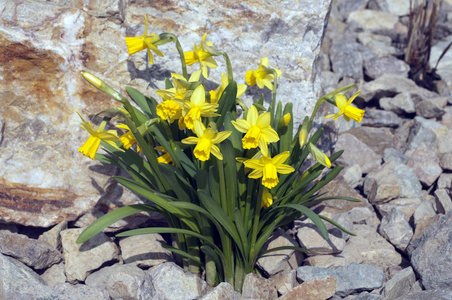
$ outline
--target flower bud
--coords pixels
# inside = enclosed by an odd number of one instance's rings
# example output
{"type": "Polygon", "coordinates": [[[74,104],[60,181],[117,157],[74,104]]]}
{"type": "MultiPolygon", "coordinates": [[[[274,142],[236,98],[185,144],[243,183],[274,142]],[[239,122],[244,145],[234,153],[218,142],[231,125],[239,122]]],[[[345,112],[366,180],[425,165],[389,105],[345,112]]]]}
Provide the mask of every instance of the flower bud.
{"type": "Polygon", "coordinates": [[[310,118],[306,117],[305,118],[303,121],[301,129],[299,133],[299,140],[300,148],[301,148],[306,144],[308,133],[308,129],[309,119],[310,118]]]}
{"type": "Polygon", "coordinates": [[[328,157],[312,143],[309,143],[309,148],[310,152],[317,162],[326,167],[329,168],[331,167],[331,163],[328,157]]]}

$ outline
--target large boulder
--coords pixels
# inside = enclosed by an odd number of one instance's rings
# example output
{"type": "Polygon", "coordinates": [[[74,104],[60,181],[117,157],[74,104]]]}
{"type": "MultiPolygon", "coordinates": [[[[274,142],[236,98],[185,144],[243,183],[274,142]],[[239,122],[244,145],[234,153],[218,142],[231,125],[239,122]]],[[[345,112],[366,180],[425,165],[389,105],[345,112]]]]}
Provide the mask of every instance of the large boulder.
{"type": "MultiPolygon", "coordinates": [[[[98,202],[97,209],[104,213],[119,206],[136,202],[138,198],[124,191],[108,178],[117,171],[82,156],[77,150],[89,136],[80,126],[80,120],[74,111],[78,110],[88,119],[101,110],[118,104],[86,83],[78,73],[82,70],[92,72],[123,93],[126,85],[137,88],[148,95],[157,97],[155,90],[164,87],[164,79],[174,72],[181,73],[178,55],[173,43],[161,46],[166,58],[156,57],[154,65],[149,66],[145,50],[129,58],[123,37],[143,35],[145,14],[149,19],[149,33],[173,32],[178,35],[185,51],[191,51],[194,43],[199,44],[203,33],[208,33],[208,39],[228,53],[232,61],[236,80],[244,84],[245,70],[256,69],[261,58],[269,57],[271,66],[284,72],[279,81],[278,99],[294,102],[295,126],[311,111],[320,92],[320,80],[315,77],[315,62],[319,54],[331,0],[312,1],[308,6],[304,2],[256,1],[245,5],[234,1],[119,1],[27,1],[5,2],[1,9],[0,30],[0,63],[1,67],[0,94],[0,140],[2,148],[0,155],[0,206],[2,210],[0,221],[19,223],[29,226],[49,227],[65,220],[72,221],[91,209],[98,202]]],[[[208,86],[215,88],[226,69],[223,60],[218,58],[219,68],[210,72],[208,86]]],[[[262,91],[251,87],[243,99],[248,103],[259,97],[262,91]]],[[[268,89],[264,93],[267,102],[272,98],[268,89]]],[[[197,67],[189,67],[189,72],[195,71],[197,67]]]]}

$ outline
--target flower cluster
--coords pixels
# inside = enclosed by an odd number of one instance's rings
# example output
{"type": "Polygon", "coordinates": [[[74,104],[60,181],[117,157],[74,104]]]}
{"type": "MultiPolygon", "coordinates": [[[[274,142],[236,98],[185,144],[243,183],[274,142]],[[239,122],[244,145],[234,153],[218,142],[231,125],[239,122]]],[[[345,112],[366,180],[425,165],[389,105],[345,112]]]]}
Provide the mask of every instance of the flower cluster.
{"type": "Polygon", "coordinates": [[[153,53],[164,56],[157,46],[170,42],[175,42],[181,60],[182,74],[173,73],[165,83],[165,88],[154,91],[162,100],[155,100],[128,86],[127,92],[138,107],[132,106],[129,100],[90,73],[82,72],[83,77],[94,86],[122,103],[122,107],[103,111],[104,119],[96,130],[82,118],[82,128],[89,132],[89,139],[78,150],[90,158],[119,166],[128,172],[131,178],[114,177],[124,186],[155,203],[155,207],[135,205],[122,208],[121,213],[106,215],[91,225],[79,238],[79,242],[85,241],[108,225],[128,215],[145,210],[157,210],[165,216],[172,228],[150,228],[133,230],[121,235],[155,232],[181,234],[188,237],[178,240],[178,247],[169,249],[186,258],[188,264],[204,265],[209,282],[213,284],[223,279],[231,282],[238,290],[241,286],[241,272],[251,272],[260,253],[260,249],[273,230],[303,215],[310,217],[323,234],[327,234],[323,224],[309,206],[325,199],[315,193],[338,174],[341,168],[332,164],[340,155],[339,151],[329,157],[316,146],[323,130],[311,134],[313,120],[320,106],[326,101],[337,107],[340,111],[325,118],[361,121],[365,112],[350,104],[359,95],[359,91],[348,100],[344,95],[352,86],[339,89],[319,99],[310,118],[306,117],[293,138],[293,115],[291,102],[283,108],[281,102],[276,103],[277,80],[283,74],[280,70],[270,67],[268,57],[262,58],[257,69],[247,71],[243,79],[247,84],[270,89],[273,95],[271,106],[266,110],[262,98],[248,106],[240,99],[246,91],[247,85],[235,83],[229,58],[224,51],[214,46],[204,34],[199,45],[195,44],[192,51],[183,52],[178,40],[173,34],[148,34],[148,23],[145,17],[145,33],[138,37],[125,37],[129,55],[146,49],[150,64],[154,63],[153,53]],[[228,73],[221,73],[220,86],[207,92],[204,83],[210,69],[218,67],[216,56],[224,56],[228,73]],[[299,176],[298,171],[309,154],[318,162],[299,176]],[[197,63],[200,67],[189,76],[186,67],[197,63]],[[324,168],[328,168],[327,176],[315,183],[316,178],[322,175],[324,168]],[[117,129],[107,129],[107,125],[113,118],[117,129]],[[108,154],[96,153],[102,143],[108,154]],[[201,253],[200,248],[205,255],[197,257],[190,253],[201,253]],[[211,268],[211,262],[215,267],[215,273],[211,268]]]}

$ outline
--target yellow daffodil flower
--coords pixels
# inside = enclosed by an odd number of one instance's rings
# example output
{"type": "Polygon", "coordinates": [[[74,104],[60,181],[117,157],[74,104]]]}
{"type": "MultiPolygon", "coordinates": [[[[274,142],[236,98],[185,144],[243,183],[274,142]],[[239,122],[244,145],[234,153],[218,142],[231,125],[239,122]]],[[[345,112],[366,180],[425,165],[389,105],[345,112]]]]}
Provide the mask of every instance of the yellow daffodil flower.
{"type": "Polygon", "coordinates": [[[201,70],[199,70],[193,73],[192,73],[188,81],[188,83],[182,75],[176,73],[172,73],[171,75],[174,87],[169,89],[158,90],[155,92],[165,100],[174,99],[184,100],[188,96],[190,96],[189,91],[186,86],[192,83],[200,81],[201,70]]]}
{"type": "Polygon", "coordinates": [[[98,149],[100,145],[101,140],[109,144],[122,151],[124,151],[118,147],[115,142],[119,139],[116,130],[104,130],[107,124],[107,121],[102,121],[98,128],[94,130],[91,124],[83,119],[83,117],[77,112],[81,119],[82,120],[81,127],[87,131],[91,134],[87,141],[77,150],[82,153],[82,154],[92,159],[94,159],[98,149]]]}
{"type": "Polygon", "coordinates": [[[331,167],[331,163],[328,157],[319,149],[313,144],[311,143],[309,143],[309,148],[310,152],[317,162],[329,168],[331,167]]]}
{"type": "Polygon", "coordinates": [[[193,152],[195,157],[202,161],[207,161],[210,157],[210,153],[220,160],[222,160],[223,156],[219,148],[214,144],[219,144],[230,136],[231,131],[227,131],[217,132],[211,128],[206,128],[202,122],[198,119],[195,119],[194,126],[194,131],[197,137],[189,137],[182,140],[181,142],[185,144],[197,144],[193,152]]]}
{"type": "Polygon", "coordinates": [[[135,137],[132,132],[131,132],[129,127],[125,124],[119,124],[115,127],[127,130],[127,132],[121,136],[120,135],[119,139],[121,143],[124,147],[125,149],[129,149],[133,144],[137,143],[137,150],[141,155],[142,151],[142,150],[137,141],[135,137]]]}
{"type": "Polygon", "coordinates": [[[125,37],[126,44],[128,48],[129,55],[131,55],[142,50],[147,49],[149,59],[149,63],[152,65],[154,61],[154,58],[151,50],[156,54],[161,57],[165,56],[157,47],[154,43],[160,41],[160,37],[156,34],[152,34],[148,35],[147,33],[148,21],[145,15],[145,31],[143,35],[138,37],[125,37]]]}
{"type": "Polygon", "coordinates": [[[273,203],[273,199],[271,194],[267,189],[263,189],[263,192],[261,202],[261,207],[267,208],[273,203]]]}
{"type": "Polygon", "coordinates": [[[183,121],[186,127],[191,130],[194,128],[194,124],[195,118],[199,120],[203,117],[209,117],[220,116],[214,112],[218,109],[218,104],[206,103],[205,90],[203,85],[199,85],[193,92],[190,98],[190,101],[184,100],[183,103],[184,107],[183,111],[184,117],[183,121]]]}
{"type": "Polygon", "coordinates": [[[340,111],[339,112],[335,114],[328,115],[324,118],[329,118],[333,117],[333,120],[337,120],[342,114],[344,116],[345,121],[350,121],[350,119],[352,119],[359,123],[362,119],[364,115],[365,111],[350,105],[354,100],[360,93],[359,89],[347,102],[347,98],[343,95],[336,95],[335,100],[336,105],[339,109],[340,111]]]}
{"type": "Polygon", "coordinates": [[[268,156],[268,143],[277,142],[279,139],[277,132],[270,126],[271,116],[269,112],[266,112],[260,115],[259,115],[256,107],[253,104],[248,111],[247,115],[246,120],[240,119],[231,122],[234,126],[239,132],[246,133],[242,140],[243,148],[248,149],[259,147],[261,151],[264,156],[268,156]]]}
{"type": "Polygon", "coordinates": [[[162,146],[155,147],[155,150],[159,151],[163,153],[165,153],[164,154],[158,157],[157,160],[160,164],[161,163],[169,164],[173,162],[172,157],[170,155],[163,146],[162,146]]]}
{"type": "MultiPolygon", "coordinates": [[[[246,83],[251,86],[257,84],[260,89],[264,88],[264,85],[265,86],[271,90],[273,90],[273,86],[271,82],[274,78],[274,76],[270,69],[268,67],[269,61],[267,57],[260,59],[260,64],[258,69],[256,70],[251,70],[246,72],[246,83]]],[[[280,77],[281,73],[281,71],[277,69],[273,69],[277,72],[277,77],[280,77]]]]}
{"type": "Polygon", "coordinates": [[[295,171],[293,167],[283,164],[287,159],[290,155],[290,151],[286,151],[279,154],[272,158],[263,155],[260,159],[250,159],[244,162],[245,167],[250,168],[255,170],[251,172],[248,176],[249,178],[256,179],[262,177],[262,185],[269,189],[275,187],[279,182],[277,173],[284,174],[288,174],[295,171]]]}
{"type": "MultiPolygon", "coordinates": [[[[199,61],[202,73],[204,78],[208,78],[208,68],[215,68],[218,66],[216,62],[213,58],[211,54],[206,51],[201,42],[200,45],[194,45],[194,51],[185,52],[185,61],[187,65],[191,65],[199,61]]],[[[207,46],[213,46],[213,42],[206,42],[206,38],[207,34],[205,33],[202,38],[202,42],[206,43],[207,46]]]]}
{"type": "Polygon", "coordinates": [[[182,110],[178,103],[177,103],[173,100],[166,100],[156,106],[157,115],[162,119],[165,120],[169,119],[169,123],[171,123],[175,120],[180,118],[182,115],[182,110]]]}
{"type": "MultiPolygon", "coordinates": [[[[210,91],[210,102],[213,103],[218,103],[219,100],[225,88],[228,86],[229,82],[227,75],[224,73],[222,73],[221,78],[221,85],[214,91],[210,91]]],[[[245,84],[240,84],[238,85],[237,86],[237,93],[236,98],[240,97],[245,93],[246,89],[247,88],[245,84]]]]}

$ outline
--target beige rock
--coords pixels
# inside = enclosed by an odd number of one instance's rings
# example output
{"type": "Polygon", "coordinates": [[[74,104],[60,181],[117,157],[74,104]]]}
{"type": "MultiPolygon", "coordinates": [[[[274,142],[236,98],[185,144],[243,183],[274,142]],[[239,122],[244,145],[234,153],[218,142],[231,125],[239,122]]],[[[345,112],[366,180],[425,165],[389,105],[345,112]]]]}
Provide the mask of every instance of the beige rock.
{"type": "Polygon", "coordinates": [[[372,10],[364,9],[366,10],[360,10],[351,12],[346,22],[355,22],[365,29],[370,30],[393,29],[398,21],[398,17],[396,15],[389,13],[380,11],[372,10]]]}
{"type": "Polygon", "coordinates": [[[270,279],[280,295],[284,295],[298,284],[296,278],[296,270],[291,270],[287,271],[284,271],[274,275],[269,278],[270,279]]]}
{"type": "Polygon", "coordinates": [[[451,210],[452,210],[452,201],[449,192],[445,189],[437,189],[434,193],[438,204],[437,205],[438,209],[437,209],[439,213],[445,214],[451,210]]]}
{"type": "Polygon", "coordinates": [[[243,285],[242,294],[242,300],[260,299],[265,300],[277,299],[277,292],[271,281],[271,280],[261,277],[253,273],[248,273],[245,277],[243,285]]]}
{"type": "Polygon", "coordinates": [[[326,240],[315,225],[311,222],[306,221],[299,229],[298,227],[297,237],[301,247],[306,249],[309,251],[309,255],[321,255],[339,253],[342,251],[345,245],[345,240],[342,236],[342,232],[337,228],[329,230],[329,238],[330,239],[326,240]]]}
{"type": "Polygon", "coordinates": [[[169,261],[173,261],[172,253],[168,250],[163,248],[160,242],[164,242],[164,239],[158,234],[146,234],[148,235],[131,236],[120,240],[119,244],[124,262],[125,264],[132,263],[143,268],[147,268],[169,261]]]}
{"type": "Polygon", "coordinates": [[[382,216],[386,215],[393,207],[396,207],[401,210],[407,220],[410,220],[414,213],[416,209],[420,204],[423,200],[420,198],[398,198],[386,203],[378,205],[376,205],[376,207],[382,216]]]}
{"type": "Polygon", "coordinates": [[[316,279],[304,282],[300,285],[297,286],[284,295],[277,299],[281,300],[295,300],[299,299],[308,300],[325,300],[333,296],[334,296],[337,285],[336,279],[332,277],[326,277],[322,279],[316,279]]]}
{"type": "Polygon", "coordinates": [[[87,276],[106,262],[113,262],[118,260],[119,254],[117,246],[103,233],[97,235],[88,241],[82,244],[77,244],[76,241],[83,229],[67,229],[61,232],[61,237],[64,261],[65,263],[65,272],[68,282],[72,283],[76,283],[79,281],[84,281],[87,276]]]}
{"type": "Polygon", "coordinates": [[[43,280],[49,285],[52,285],[60,283],[65,283],[66,281],[66,277],[64,269],[64,263],[60,263],[52,266],[46,270],[45,271],[44,273],[40,275],[43,280]]]}
{"type": "Polygon", "coordinates": [[[64,221],[59,224],[58,224],[51,229],[45,232],[41,235],[39,236],[38,240],[46,243],[56,249],[60,250],[61,248],[61,239],[60,232],[63,230],[67,229],[67,221],[64,221]]]}

